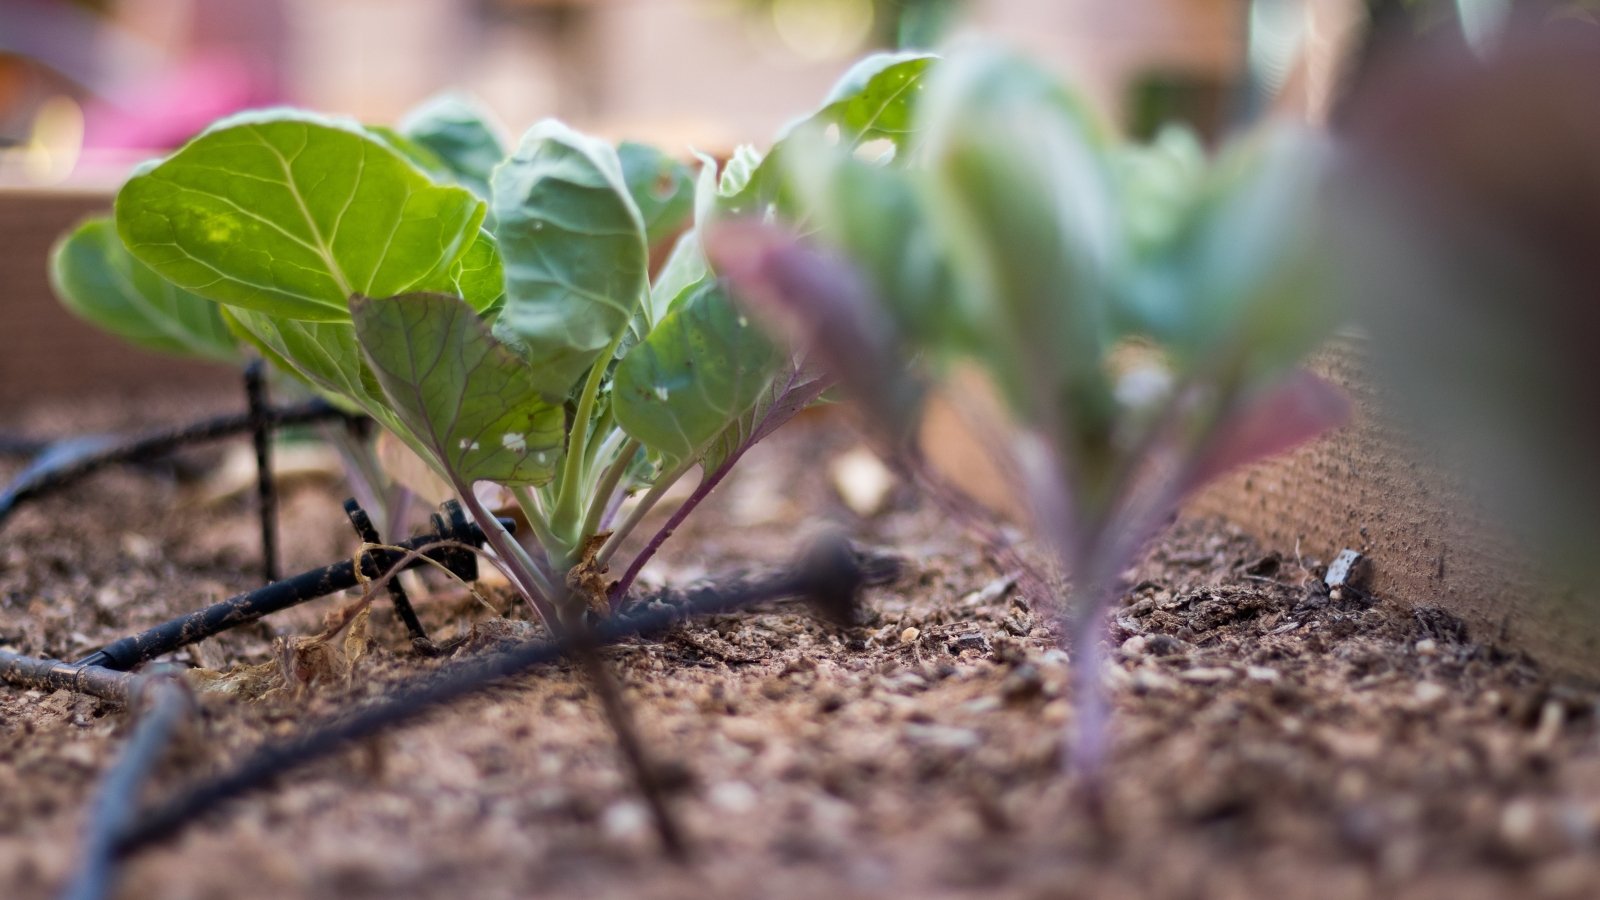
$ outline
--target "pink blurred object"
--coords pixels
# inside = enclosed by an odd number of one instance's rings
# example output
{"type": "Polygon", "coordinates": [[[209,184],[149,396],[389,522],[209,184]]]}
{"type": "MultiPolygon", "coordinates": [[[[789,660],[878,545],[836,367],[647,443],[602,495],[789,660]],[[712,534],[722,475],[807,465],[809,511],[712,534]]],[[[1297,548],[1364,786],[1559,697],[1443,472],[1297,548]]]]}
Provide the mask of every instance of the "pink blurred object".
{"type": "Polygon", "coordinates": [[[85,148],[90,149],[161,149],[179,146],[221,116],[244,109],[284,102],[276,78],[255,65],[231,54],[207,52],[130,85],[114,98],[94,98],[85,107],[85,148]]]}

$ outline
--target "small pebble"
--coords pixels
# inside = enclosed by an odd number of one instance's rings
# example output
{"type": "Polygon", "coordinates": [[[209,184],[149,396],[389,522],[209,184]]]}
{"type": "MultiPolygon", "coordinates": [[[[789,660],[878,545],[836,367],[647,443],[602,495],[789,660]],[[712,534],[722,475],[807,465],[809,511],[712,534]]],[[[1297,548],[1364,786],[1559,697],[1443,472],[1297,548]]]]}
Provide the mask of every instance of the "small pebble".
{"type": "Polygon", "coordinates": [[[1133,673],[1132,684],[1136,690],[1142,693],[1164,693],[1172,691],[1178,687],[1178,683],[1173,679],[1155,670],[1146,668],[1140,668],[1133,673]]]}
{"type": "Polygon", "coordinates": [[[1178,676],[1183,680],[1191,683],[1202,684],[1212,684],[1230,681],[1235,677],[1235,673],[1230,669],[1218,667],[1187,669],[1178,676]]]}
{"type": "Polygon", "coordinates": [[[1123,642],[1120,648],[1122,654],[1129,657],[1135,657],[1143,655],[1147,649],[1147,639],[1142,635],[1134,635],[1123,642]]]}
{"type": "Polygon", "coordinates": [[[603,814],[601,820],[602,831],[611,839],[620,841],[631,842],[643,839],[649,831],[649,815],[642,803],[629,800],[615,803],[608,807],[603,814]]]}
{"type": "Polygon", "coordinates": [[[721,810],[732,813],[748,812],[756,807],[758,800],[755,790],[748,784],[738,781],[730,781],[717,784],[709,792],[708,799],[711,805],[721,810]]]}
{"type": "Polygon", "coordinates": [[[1419,655],[1426,656],[1437,656],[1438,648],[1436,641],[1430,638],[1425,638],[1416,642],[1414,649],[1419,655]]]}
{"type": "Polygon", "coordinates": [[[1414,696],[1419,703],[1432,704],[1442,700],[1448,693],[1445,687],[1435,682],[1422,682],[1415,687],[1414,696]]]}
{"type": "Polygon", "coordinates": [[[829,474],[836,492],[848,507],[860,517],[869,518],[878,514],[885,509],[895,483],[895,476],[877,456],[865,447],[857,447],[834,459],[829,467],[829,474]]]}
{"type": "Polygon", "coordinates": [[[903,644],[912,644],[917,640],[921,632],[917,627],[912,626],[904,629],[899,635],[899,642],[903,644]]]}

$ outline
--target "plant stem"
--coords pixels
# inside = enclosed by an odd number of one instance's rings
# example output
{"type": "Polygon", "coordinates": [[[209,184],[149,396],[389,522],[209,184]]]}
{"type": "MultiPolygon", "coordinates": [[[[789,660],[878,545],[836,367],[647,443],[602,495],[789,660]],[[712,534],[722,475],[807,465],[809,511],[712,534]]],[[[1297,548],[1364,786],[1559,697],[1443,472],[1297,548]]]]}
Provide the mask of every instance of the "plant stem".
{"type": "Polygon", "coordinates": [[[470,485],[457,480],[455,486],[463,504],[484,533],[486,540],[502,559],[513,578],[515,586],[539,615],[551,633],[558,633],[560,622],[553,604],[557,594],[550,583],[537,570],[537,565],[503,525],[483,506],[470,485]]]}
{"type": "Polygon", "coordinates": [[[751,444],[746,444],[727,458],[721,466],[701,479],[689,497],[675,510],[664,525],[650,539],[630,563],[627,569],[613,588],[611,600],[614,605],[624,598],[644,566],[694,509],[712,493],[751,444]]]}
{"type": "Polygon", "coordinates": [[[560,541],[550,529],[547,516],[539,497],[533,489],[525,486],[509,488],[529,524],[535,538],[553,564],[562,560],[570,554],[570,547],[560,541]]]}
{"type": "Polygon", "coordinates": [[[601,519],[611,500],[613,494],[626,474],[641,444],[629,437],[622,445],[617,455],[601,476],[592,495],[589,509],[583,524],[582,534],[586,536],[598,533],[601,519]]]}
{"type": "Polygon", "coordinates": [[[689,464],[682,464],[677,468],[659,476],[649,490],[645,493],[623,521],[617,526],[595,557],[596,565],[603,567],[615,554],[627,538],[647,514],[660,500],[671,487],[693,467],[689,464]]]}
{"type": "Polygon", "coordinates": [[[582,495],[582,478],[596,401],[610,362],[623,336],[624,332],[618,334],[596,360],[581,392],[572,428],[567,440],[567,452],[557,503],[552,515],[552,527],[559,532],[564,532],[575,546],[581,536],[573,532],[580,523],[582,495]]]}

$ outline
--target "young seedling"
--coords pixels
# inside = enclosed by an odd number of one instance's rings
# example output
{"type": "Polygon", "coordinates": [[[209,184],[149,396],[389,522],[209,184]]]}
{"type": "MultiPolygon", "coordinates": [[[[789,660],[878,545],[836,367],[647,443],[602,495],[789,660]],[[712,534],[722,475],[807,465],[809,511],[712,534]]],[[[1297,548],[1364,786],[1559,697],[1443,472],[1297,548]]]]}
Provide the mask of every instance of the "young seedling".
{"type": "Polygon", "coordinates": [[[915,439],[921,400],[934,382],[981,385],[983,419],[974,426],[1016,473],[1016,493],[1031,502],[1034,531],[1073,579],[1071,619],[1078,686],[1076,763],[1092,775],[1104,756],[1106,708],[1099,677],[1103,614],[1124,571],[1185,495],[1228,468],[1305,440],[1344,419],[1346,404],[1334,388],[1295,366],[1325,335],[1333,316],[1321,296],[1313,214],[1324,148],[1305,135],[1276,133],[1229,148],[1210,162],[1193,139],[1172,132],[1150,146],[1120,146],[1098,126],[1081,101],[1043,72],[1009,57],[979,53],[943,62],[912,110],[909,129],[919,137],[910,158],[894,168],[867,158],[826,131],[794,136],[790,191],[808,199],[807,215],[780,226],[762,218],[731,219],[707,229],[710,262],[752,310],[783,328],[851,390],[885,443],[912,467],[925,469],[915,439]]]}
{"type": "MultiPolygon", "coordinates": [[[[697,228],[681,237],[652,283],[648,251],[682,230],[689,220],[770,203],[794,210],[786,137],[765,156],[743,147],[720,175],[708,159],[697,180],[665,155],[641,145],[612,146],[550,120],[534,126],[508,156],[492,127],[467,104],[449,99],[433,102],[392,131],[288,109],[244,113],[219,122],[172,155],[138,170],[117,196],[114,233],[102,222],[91,228],[101,260],[58,254],[58,282],[112,258],[155,293],[219,316],[229,333],[336,402],[363,412],[399,438],[449,484],[482,528],[518,590],[551,628],[562,631],[619,603],[650,556],[751,446],[820,395],[824,381],[746,322],[706,264],[697,228]],[[697,489],[612,581],[608,573],[637,527],[672,485],[697,470],[697,489]],[[505,530],[474,489],[484,481],[507,488],[530,526],[521,542],[505,530]]],[[[921,55],[873,57],[847,74],[822,107],[791,131],[831,128],[853,140],[904,144],[907,110],[930,59],[921,55]]]]}

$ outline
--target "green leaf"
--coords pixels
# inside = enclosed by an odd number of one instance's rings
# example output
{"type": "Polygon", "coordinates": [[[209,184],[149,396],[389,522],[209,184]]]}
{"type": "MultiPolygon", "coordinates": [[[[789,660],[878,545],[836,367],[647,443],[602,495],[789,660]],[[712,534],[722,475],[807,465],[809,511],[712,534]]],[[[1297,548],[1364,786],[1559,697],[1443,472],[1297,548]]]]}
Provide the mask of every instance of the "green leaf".
{"type": "Polygon", "coordinates": [[[622,142],[617,151],[627,188],[641,214],[647,242],[652,246],[676,236],[688,225],[694,210],[694,182],[686,166],[651,146],[633,142],[622,142]]]}
{"type": "Polygon", "coordinates": [[[861,161],[835,147],[797,137],[791,173],[795,191],[808,199],[809,220],[819,241],[847,250],[852,262],[894,318],[900,334],[933,350],[936,355],[970,348],[970,339],[977,330],[964,316],[955,296],[947,253],[931,223],[923,190],[927,181],[921,172],[861,161]]]}
{"type": "Polygon", "coordinates": [[[704,471],[713,472],[736,460],[739,455],[810,405],[819,401],[833,380],[822,373],[806,367],[782,367],[749,408],[734,420],[708,444],[701,459],[704,471]]]}
{"type": "Polygon", "coordinates": [[[224,309],[224,316],[235,336],[251,345],[265,358],[282,370],[297,376],[323,395],[366,413],[403,436],[405,431],[389,411],[381,387],[365,364],[352,325],[347,322],[312,322],[280,318],[232,306],[224,309]]]}
{"type": "Polygon", "coordinates": [[[837,82],[814,119],[839,126],[844,144],[852,148],[870,140],[888,139],[901,149],[907,147],[913,134],[912,113],[918,95],[923,89],[923,77],[938,58],[925,52],[877,53],[860,61],[837,82]]]}
{"type": "Polygon", "coordinates": [[[651,286],[648,307],[650,325],[661,321],[687,292],[707,279],[710,274],[697,231],[689,231],[682,236],[657,275],[655,283],[651,286]]]}
{"type": "MultiPolygon", "coordinates": [[[[717,192],[724,196],[733,196],[743,191],[750,182],[762,160],[762,154],[750,144],[740,144],[735,150],[723,169],[720,180],[713,178],[712,182],[717,192]]],[[[709,161],[710,157],[700,156],[702,163],[709,161]]],[[[716,168],[713,161],[712,170],[714,176],[716,168]]]]}
{"type": "Polygon", "coordinates": [[[978,53],[942,66],[922,109],[930,180],[929,215],[952,267],[963,319],[983,330],[974,337],[983,348],[982,357],[1018,414],[1031,421],[1074,419],[1073,434],[1102,437],[1110,401],[1102,364],[1110,338],[1110,276],[1119,267],[1120,230],[1105,137],[1085,106],[1043,71],[1010,58],[978,53]]]}
{"type": "Polygon", "coordinates": [[[477,312],[486,313],[498,307],[505,298],[505,281],[503,267],[497,243],[491,233],[480,230],[477,238],[452,268],[450,275],[451,293],[466,300],[477,312]]]}
{"type": "Polygon", "coordinates": [[[406,115],[398,130],[411,140],[432,152],[459,184],[485,199],[490,198],[490,179],[492,171],[507,155],[504,143],[488,112],[471,99],[458,94],[442,94],[427,101],[406,115]]]}
{"type": "Polygon", "coordinates": [[[239,361],[241,354],[221,315],[219,305],[169,283],[127,252],[108,217],[90,219],[57,243],[51,254],[51,278],[54,289],[65,306],[79,317],[130,342],[154,351],[230,363],[239,361]]]}
{"type": "Polygon", "coordinates": [[[640,212],[628,192],[616,151],[606,143],[578,134],[559,122],[544,121],[529,131],[515,155],[497,169],[492,180],[496,235],[505,269],[507,297],[496,325],[527,354],[540,389],[551,399],[565,399],[575,383],[619,336],[640,309],[648,291],[648,251],[640,212]]]}
{"type": "Polygon", "coordinates": [[[553,477],[565,436],[563,410],[541,398],[528,365],[507,347],[493,338],[488,327],[471,307],[455,297],[433,294],[413,294],[386,299],[355,298],[350,311],[361,348],[397,416],[457,486],[488,479],[505,485],[541,485],[553,477]]]}
{"type": "Polygon", "coordinates": [[[1218,162],[1203,189],[1194,215],[1174,240],[1170,258],[1182,274],[1188,301],[1181,327],[1170,335],[1175,351],[1189,360],[1208,359],[1212,365],[1235,365],[1247,379],[1280,375],[1324,339],[1340,312],[1324,291],[1329,260],[1320,226],[1327,144],[1306,131],[1282,129],[1264,134],[1262,140],[1234,148],[1218,162]]]}
{"type": "MultiPolygon", "coordinates": [[[[849,70],[834,87],[818,111],[787,126],[768,153],[746,174],[723,178],[720,212],[737,215],[761,215],[774,203],[788,218],[798,218],[804,213],[804,202],[788,191],[790,156],[804,153],[792,145],[825,136],[831,144],[852,153],[869,141],[887,140],[900,158],[911,154],[914,134],[913,113],[938,56],[922,53],[885,53],[867,57],[849,70]]],[[[752,166],[748,158],[740,163],[742,167],[752,166]]]]}
{"type": "Polygon", "coordinates": [[[771,343],[733,307],[731,301],[715,282],[703,282],[681,301],[618,366],[613,382],[612,411],[624,431],[674,464],[694,458],[753,406],[770,385],[781,356],[771,343]]]}
{"type": "Polygon", "coordinates": [[[486,206],[466,189],[436,185],[422,170],[355,123],[288,110],[243,113],[221,121],[168,158],[134,176],[117,196],[116,215],[119,232],[131,253],[173,283],[224,304],[310,321],[346,321],[351,295],[388,296],[419,290],[450,289],[452,268],[478,237],[486,206]]]}

